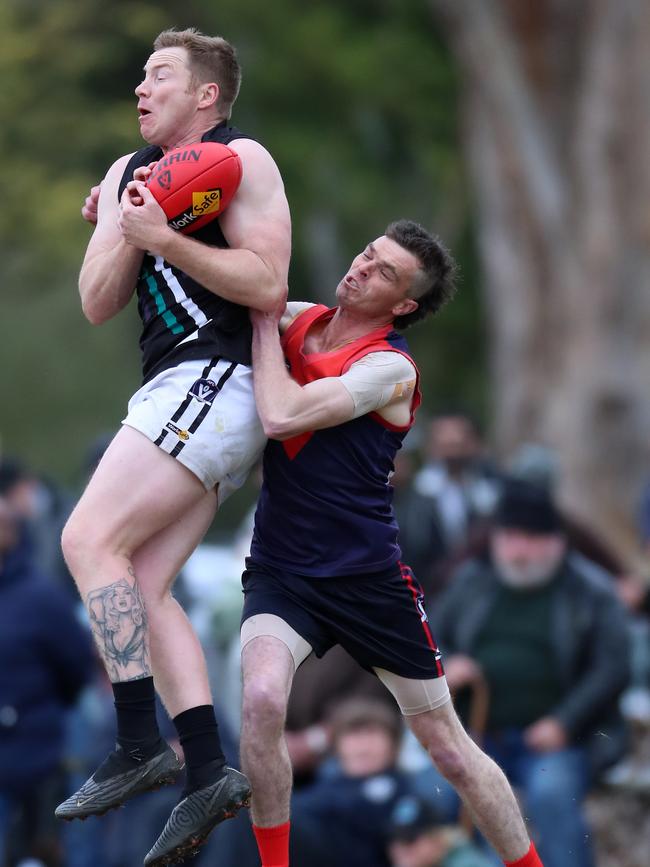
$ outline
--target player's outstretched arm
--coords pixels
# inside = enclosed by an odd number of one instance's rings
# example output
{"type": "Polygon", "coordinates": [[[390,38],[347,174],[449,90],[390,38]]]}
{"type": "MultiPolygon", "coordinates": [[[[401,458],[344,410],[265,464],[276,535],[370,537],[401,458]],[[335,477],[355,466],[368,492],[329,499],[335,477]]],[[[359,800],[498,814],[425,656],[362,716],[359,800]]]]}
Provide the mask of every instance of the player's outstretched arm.
{"type": "Polygon", "coordinates": [[[101,185],[101,193],[98,197],[96,227],[87,247],[79,279],[79,288],[84,315],[93,324],[101,324],[116,315],[129,301],[134,291],[143,256],[143,250],[130,245],[124,238],[118,226],[119,211],[118,194],[119,184],[131,154],[118,159],[109,170],[101,185]]]}
{"type": "Polygon", "coordinates": [[[231,249],[213,247],[168,228],[162,211],[149,191],[141,185],[137,187],[144,201],[144,211],[128,213],[121,227],[125,237],[135,244],[147,241],[147,249],[154,251],[182,270],[203,286],[223,298],[261,310],[272,310],[282,298],[287,281],[291,242],[290,215],[283,184],[278,168],[269,153],[257,142],[242,139],[231,142],[229,146],[239,154],[243,168],[242,181],[231,204],[219,218],[221,229],[231,249]],[[136,219],[140,221],[139,227],[134,226],[136,219]],[[149,218],[150,222],[146,227],[144,221],[149,218]]]}

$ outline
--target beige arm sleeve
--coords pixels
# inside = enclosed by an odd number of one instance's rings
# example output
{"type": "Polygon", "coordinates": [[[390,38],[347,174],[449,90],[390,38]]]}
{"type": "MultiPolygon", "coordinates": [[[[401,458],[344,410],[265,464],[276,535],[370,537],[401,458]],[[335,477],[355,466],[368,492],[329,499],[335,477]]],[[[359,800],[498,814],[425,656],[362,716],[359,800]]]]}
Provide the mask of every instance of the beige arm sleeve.
{"type": "Polygon", "coordinates": [[[391,351],[379,351],[370,353],[351,365],[350,369],[340,377],[340,381],[346,388],[353,400],[355,409],[354,418],[358,417],[386,406],[390,403],[412,395],[416,379],[416,371],[412,363],[400,353],[391,351]]]}

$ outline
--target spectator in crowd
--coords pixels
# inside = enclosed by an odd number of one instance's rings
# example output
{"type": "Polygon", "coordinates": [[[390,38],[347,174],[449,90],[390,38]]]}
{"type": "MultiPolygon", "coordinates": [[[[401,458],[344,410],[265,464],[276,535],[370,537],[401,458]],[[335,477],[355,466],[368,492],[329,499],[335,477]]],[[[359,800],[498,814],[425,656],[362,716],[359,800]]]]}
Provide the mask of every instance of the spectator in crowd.
{"type": "MultiPolygon", "coordinates": [[[[557,490],[560,474],[560,461],[558,453],[554,449],[537,442],[530,441],[522,443],[515,451],[508,462],[508,475],[548,488],[553,497],[557,490]]],[[[561,509],[562,524],[570,547],[601,567],[613,576],[619,576],[625,571],[625,566],[615,550],[594,530],[565,509],[561,509]]]]}
{"type": "Polygon", "coordinates": [[[440,817],[429,801],[414,795],[406,795],[397,802],[392,814],[388,832],[389,844],[388,848],[391,867],[491,867],[492,863],[472,844],[458,827],[441,824],[440,817]]]}
{"type": "Polygon", "coordinates": [[[407,563],[417,576],[428,600],[439,591],[436,568],[446,556],[447,546],[441,530],[440,520],[435,499],[419,491],[414,484],[416,469],[413,451],[403,447],[394,457],[394,471],[390,479],[393,490],[393,506],[399,528],[399,540],[403,562],[407,563]]]}
{"type": "Polygon", "coordinates": [[[559,515],[548,489],[519,479],[506,482],[496,512],[488,556],[465,563],[439,602],[436,634],[446,655],[446,670],[451,689],[460,690],[484,676],[490,689],[490,705],[483,747],[504,769],[512,784],[519,788],[539,839],[538,848],[545,867],[591,867],[593,863],[589,834],[582,808],[585,794],[597,775],[620,757],[625,748],[625,731],[616,701],[629,679],[628,620],[607,574],[569,548],[559,515]]]}
{"type": "Polygon", "coordinates": [[[430,423],[428,436],[426,461],[415,477],[414,486],[418,493],[434,501],[445,554],[449,554],[466,543],[475,528],[493,511],[498,494],[498,481],[494,469],[485,457],[485,450],[477,425],[468,415],[460,412],[451,412],[435,416],[430,423]]]}
{"type": "Polygon", "coordinates": [[[312,781],[314,773],[331,747],[331,727],[328,721],[334,707],[352,698],[370,699],[382,703],[392,710],[394,706],[394,701],[379,679],[365,670],[340,646],[334,646],[319,660],[313,653],[296,671],[287,711],[286,730],[286,742],[294,773],[294,787],[312,781]]]}
{"type": "Polygon", "coordinates": [[[65,779],[62,766],[66,713],[92,675],[93,655],[90,633],[77,621],[72,600],[56,582],[40,575],[32,559],[30,545],[6,499],[0,497],[0,863],[14,864],[29,856],[48,865],[61,864],[60,828],[53,818],[53,810],[64,788],[65,779]]]}
{"type": "MultiPolygon", "coordinates": [[[[564,530],[570,547],[600,566],[616,579],[615,591],[627,609],[637,618],[650,616],[650,584],[648,577],[630,570],[629,566],[603,537],[564,508],[561,512],[564,530]]],[[[551,448],[535,442],[525,442],[517,449],[509,461],[509,472],[516,477],[547,486],[552,493],[556,490],[560,471],[559,455],[551,448]]],[[[646,502],[641,504],[640,513],[641,545],[650,555],[650,484],[645,494],[646,502]]]]}
{"type": "MultiPolygon", "coordinates": [[[[605,570],[611,578],[618,578],[617,589],[621,598],[630,607],[625,597],[626,587],[631,586],[633,592],[637,583],[632,577],[629,582],[625,574],[625,565],[612,546],[594,530],[566,510],[559,508],[563,530],[569,547],[605,570]]],[[[553,449],[536,442],[524,442],[512,454],[506,464],[508,478],[520,479],[545,488],[554,496],[557,489],[560,470],[559,456],[553,449]]],[[[441,587],[447,586],[461,564],[470,559],[486,557],[490,546],[490,519],[477,527],[466,544],[453,552],[438,568],[437,579],[441,587]]]]}
{"type": "Polygon", "coordinates": [[[367,698],[352,698],[334,708],[329,721],[332,734],[332,753],[335,759],[334,765],[327,765],[312,785],[294,792],[292,801],[291,867],[329,867],[334,859],[338,867],[389,867],[386,852],[386,829],[397,798],[409,792],[409,779],[395,768],[403,727],[399,715],[383,702],[367,698]]]}
{"type": "Polygon", "coordinates": [[[60,542],[62,529],[73,506],[72,498],[64,491],[49,480],[30,471],[18,458],[11,456],[0,456],[0,494],[23,525],[22,532],[26,534],[30,544],[35,567],[43,574],[57,581],[77,598],[76,588],[63,559],[60,542]]]}

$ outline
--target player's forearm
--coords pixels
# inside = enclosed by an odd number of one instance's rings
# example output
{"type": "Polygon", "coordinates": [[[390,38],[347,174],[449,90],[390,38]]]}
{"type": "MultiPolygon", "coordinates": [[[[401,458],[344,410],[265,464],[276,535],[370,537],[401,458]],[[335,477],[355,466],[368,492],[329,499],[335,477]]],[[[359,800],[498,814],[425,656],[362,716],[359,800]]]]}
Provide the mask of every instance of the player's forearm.
{"type": "Polygon", "coordinates": [[[279,338],[277,321],[271,317],[260,317],[254,322],[252,348],[255,400],[266,436],[273,439],[283,439],[286,434],[286,425],[295,413],[302,396],[302,387],[292,379],[287,370],[279,338]]]}
{"type": "Polygon", "coordinates": [[[112,318],[128,303],[134,291],[144,252],[122,241],[109,251],[100,251],[84,261],[79,278],[79,289],[83,313],[92,324],[98,325],[112,318]]]}
{"type": "Polygon", "coordinates": [[[274,266],[264,261],[262,257],[248,249],[224,249],[210,246],[169,229],[161,237],[158,251],[169,262],[183,271],[207,289],[223,298],[245,306],[264,311],[274,310],[282,299],[287,278],[286,274],[277,274],[274,266]]]}

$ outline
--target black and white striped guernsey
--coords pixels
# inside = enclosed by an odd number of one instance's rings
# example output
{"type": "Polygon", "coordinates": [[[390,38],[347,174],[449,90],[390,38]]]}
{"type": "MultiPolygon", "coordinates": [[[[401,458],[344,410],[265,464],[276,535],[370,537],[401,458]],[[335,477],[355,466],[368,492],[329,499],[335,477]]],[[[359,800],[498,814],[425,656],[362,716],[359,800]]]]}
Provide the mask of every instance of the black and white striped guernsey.
{"type": "MultiPolygon", "coordinates": [[[[139,314],[142,321],[140,344],[142,356],[143,382],[147,382],[160,372],[185,360],[209,358],[217,355],[234,362],[251,365],[251,329],[247,308],[217,296],[161,257],[145,253],[136,287],[139,314]]],[[[150,144],[136,152],[128,162],[119,186],[119,197],[133,176],[134,169],[162,158],[162,148],[150,144]]],[[[248,139],[252,138],[223,121],[203,135],[202,141],[214,141],[227,144],[236,139],[248,139]]],[[[222,232],[217,218],[193,233],[193,237],[205,243],[222,248],[229,246],[222,232]]]]}

